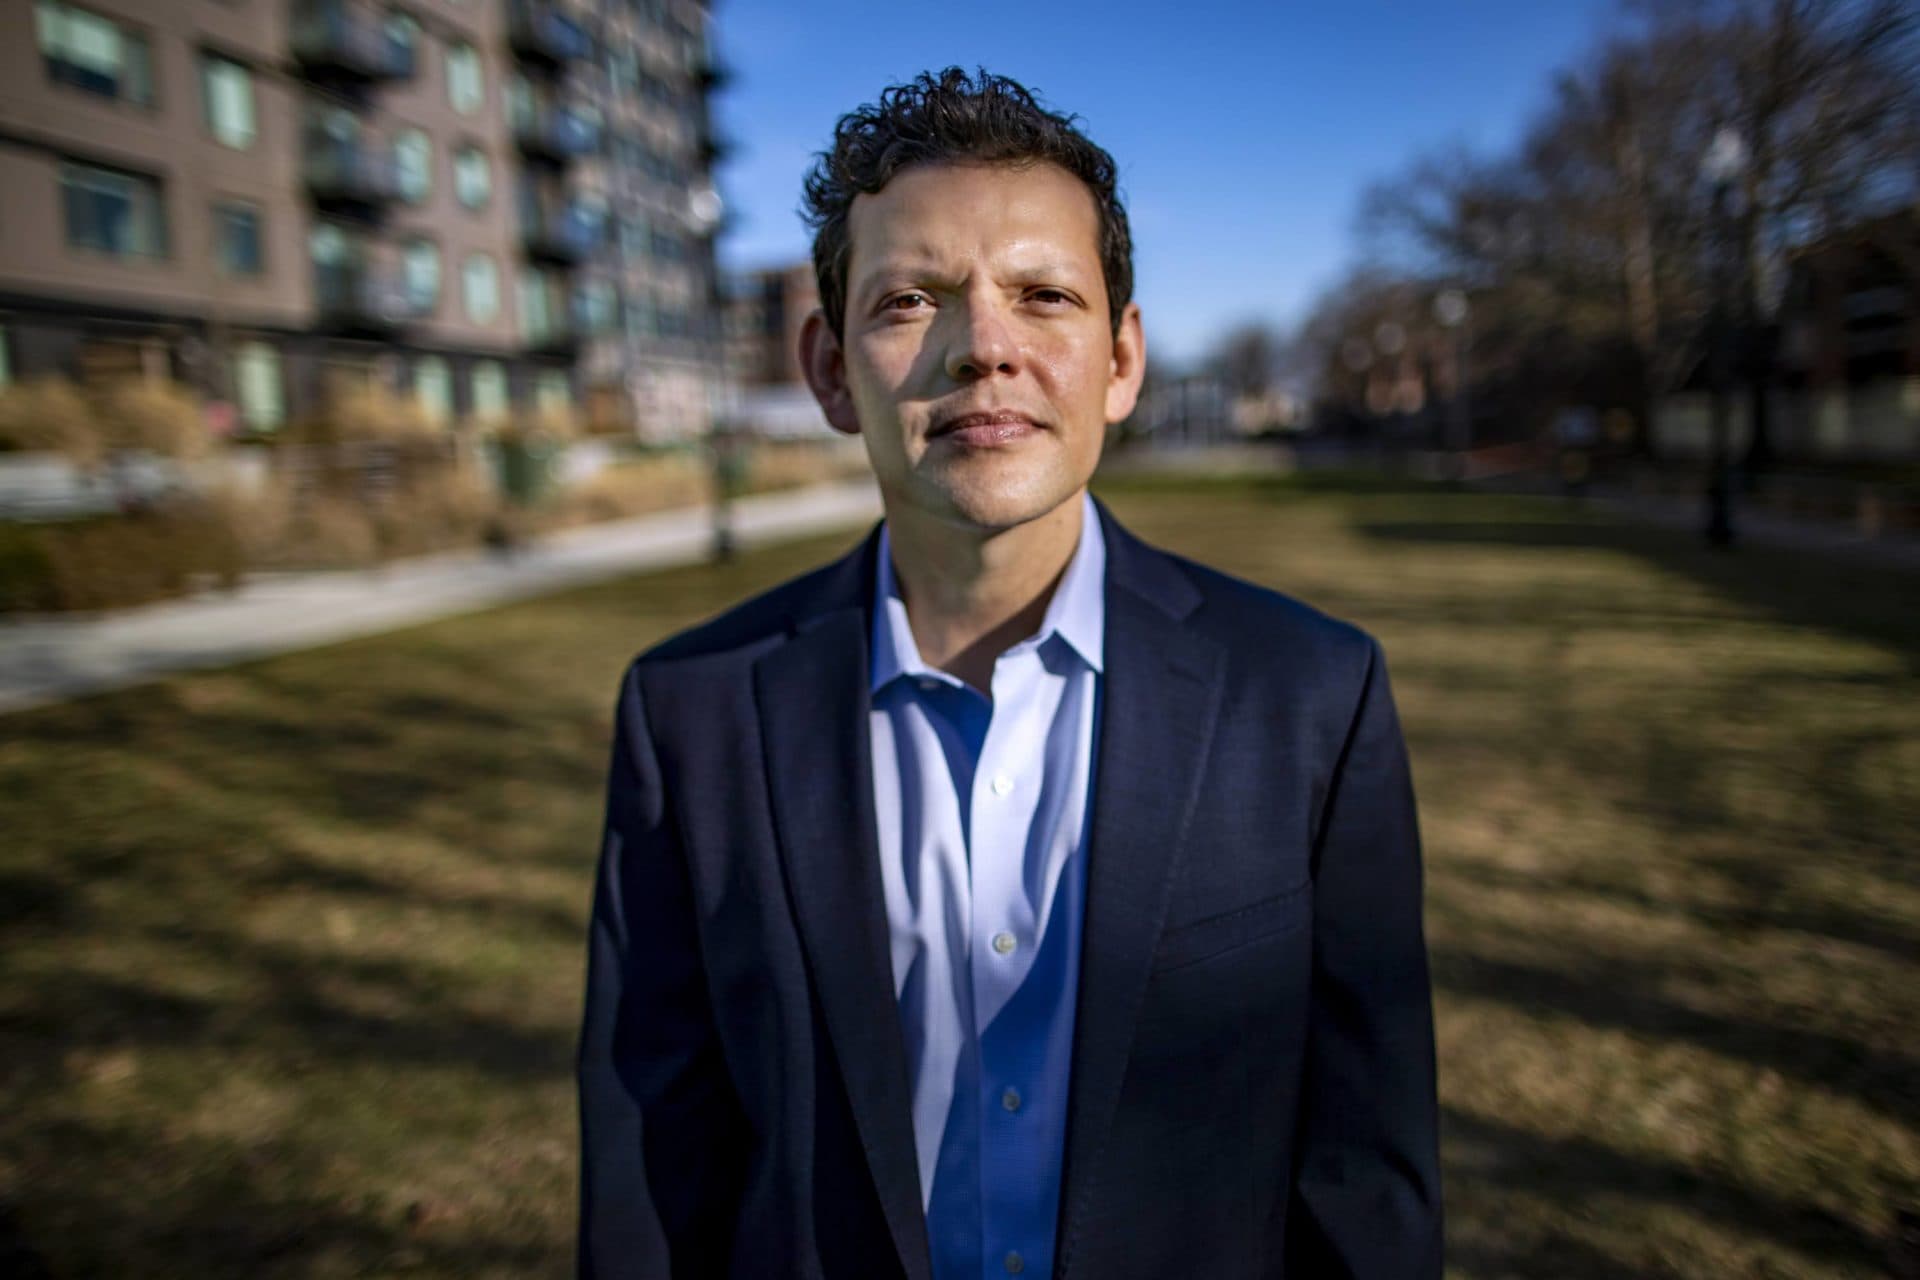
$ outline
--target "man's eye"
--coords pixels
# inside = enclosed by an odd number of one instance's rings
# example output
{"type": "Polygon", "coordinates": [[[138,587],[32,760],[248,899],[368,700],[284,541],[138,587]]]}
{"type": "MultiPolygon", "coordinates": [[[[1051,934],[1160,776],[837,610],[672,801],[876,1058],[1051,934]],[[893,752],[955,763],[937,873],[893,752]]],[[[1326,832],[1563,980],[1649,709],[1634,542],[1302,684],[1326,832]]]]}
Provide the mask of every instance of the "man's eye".
{"type": "Polygon", "coordinates": [[[929,301],[925,294],[915,293],[908,293],[896,296],[886,301],[883,305],[884,310],[906,311],[918,308],[929,301]]]}
{"type": "Polygon", "coordinates": [[[1049,288],[1033,290],[1029,295],[1029,299],[1051,304],[1062,304],[1072,302],[1071,296],[1062,290],[1049,288]]]}

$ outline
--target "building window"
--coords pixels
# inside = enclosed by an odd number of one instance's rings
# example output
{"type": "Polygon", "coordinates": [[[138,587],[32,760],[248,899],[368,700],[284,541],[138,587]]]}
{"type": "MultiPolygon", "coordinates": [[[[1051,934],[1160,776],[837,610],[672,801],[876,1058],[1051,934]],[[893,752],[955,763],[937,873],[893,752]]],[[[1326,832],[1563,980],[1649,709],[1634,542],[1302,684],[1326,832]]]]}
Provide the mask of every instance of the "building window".
{"type": "Polygon", "coordinates": [[[480,57],[473,45],[463,42],[448,45],[445,55],[445,67],[449,103],[457,113],[468,116],[479,110],[484,100],[484,84],[480,57]]]}
{"type": "Polygon", "coordinates": [[[203,54],[201,62],[203,95],[209,129],[216,140],[234,149],[248,149],[256,137],[256,114],[251,71],[243,65],[218,55],[203,54]]]}
{"type": "Polygon", "coordinates": [[[167,247],[160,183],[152,178],[71,162],[64,164],[61,171],[67,241],[71,247],[96,251],[123,258],[157,258],[165,255],[167,247]]]}
{"type": "Polygon", "coordinates": [[[354,254],[354,246],[345,230],[335,223],[323,222],[315,224],[310,232],[309,241],[310,258],[317,267],[343,269],[351,265],[354,254]]]}
{"type": "Polygon", "coordinates": [[[506,417],[510,408],[505,370],[500,362],[493,360],[480,360],[475,362],[470,373],[470,392],[472,417],[483,420],[498,420],[506,417]]]}
{"type": "Polygon", "coordinates": [[[241,344],[234,355],[234,386],[241,419],[251,429],[268,432],[282,424],[285,415],[284,396],[278,352],[269,344],[256,341],[241,344]]]}
{"type": "Polygon", "coordinates": [[[150,45],[144,35],[120,23],[57,0],[38,0],[35,11],[38,40],[49,79],[107,97],[150,107],[154,101],[150,45]]]}
{"type": "Polygon", "coordinates": [[[424,356],[415,359],[413,373],[415,399],[422,413],[434,425],[443,425],[452,418],[452,384],[446,360],[436,356],[424,356]]]}
{"type": "Polygon", "coordinates": [[[519,314],[522,336],[531,343],[543,342],[556,331],[560,308],[556,298],[556,283],[549,273],[537,268],[527,268],[520,273],[518,294],[519,300],[519,314]]]}
{"type": "Polygon", "coordinates": [[[417,128],[404,128],[396,134],[393,145],[400,194],[409,205],[421,205],[431,196],[433,161],[431,139],[425,131],[417,128]]]}
{"type": "Polygon", "coordinates": [[[616,324],[617,295],[611,283],[605,280],[590,280],[583,285],[581,291],[581,305],[583,325],[590,334],[601,335],[612,331],[616,324]]]}
{"type": "Polygon", "coordinates": [[[389,12],[385,20],[385,33],[390,43],[397,49],[403,51],[405,63],[410,69],[415,65],[421,26],[417,19],[405,11],[396,9],[389,12]]]}
{"type": "Polygon", "coordinates": [[[563,416],[572,409],[572,390],[570,377],[564,370],[546,369],[539,372],[535,388],[535,405],[542,416],[563,416]]]}
{"type": "Polygon", "coordinates": [[[652,306],[650,298],[642,291],[634,290],[625,293],[622,309],[626,336],[629,342],[637,344],[644,341],[650,334],[652,322],[652,306]]]}
{"type": "Polygon", "coordinates": [[[500,291],[498,270],[492,257],[484,253],[474,253],[467,257],[462,268],[463,305],[469,321],[480,324],[489,324],[498,316],[500,304],[500,291]]]}
{"type": "Polygon", "coordinates": [[[491,174],[487,156],[480,148],[469,144],[461,147],[455,154],[454,161],[455,192],[460,203],[468,209],[477,210],[484,207],[491,197],[491,174]]]}
{"type": "Polygon", "coordinates": [[[636,216],[622,217],[619,222],[619,241],[622,253],[626,258],[634,260],[642,260],[646,257],[649,237],[649,230],[647,224],[636,216]]]}
{"type": "Polygon", "coordinates": [[[213,207],[216,261],[222,274],[230,276],[258,276],[264,271],[264,254],[258,206],[236,202],[216,202],[213,207]]]}
{"type": "Polygon", "coordinates": [[[438,246],[429,240],[417,239],[408,243],[403,251],[402,262],[402,278],[407,299],[412,309],[418,314],[428,314],[437,308],[440,285],[441,260],[438,246]]]}

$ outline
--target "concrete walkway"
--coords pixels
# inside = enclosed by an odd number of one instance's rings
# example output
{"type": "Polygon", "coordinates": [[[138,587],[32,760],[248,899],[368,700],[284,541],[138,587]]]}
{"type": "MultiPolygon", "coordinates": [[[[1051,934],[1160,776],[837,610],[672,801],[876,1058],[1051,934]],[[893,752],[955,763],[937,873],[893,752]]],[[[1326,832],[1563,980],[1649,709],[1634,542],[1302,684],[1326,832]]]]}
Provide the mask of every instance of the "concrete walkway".
{"type": "MultiPolygon", "coordinates": [[[[698,507],[559,532],[507,556],[481,551],[462,551],[412,559],[369,570],[252,576],[237,591],[105,613],[0,622],[0,714],[128,685],[176,671],[209,668],[382,632],[639,571],[697,562],[708,554],[712,533],[710,510],[698,507]]],[[[735,502],[733,525],[738,546],[748,547],[862,524],[880,517],[878,491],[865,481],[754,496],[735,502]]]]}

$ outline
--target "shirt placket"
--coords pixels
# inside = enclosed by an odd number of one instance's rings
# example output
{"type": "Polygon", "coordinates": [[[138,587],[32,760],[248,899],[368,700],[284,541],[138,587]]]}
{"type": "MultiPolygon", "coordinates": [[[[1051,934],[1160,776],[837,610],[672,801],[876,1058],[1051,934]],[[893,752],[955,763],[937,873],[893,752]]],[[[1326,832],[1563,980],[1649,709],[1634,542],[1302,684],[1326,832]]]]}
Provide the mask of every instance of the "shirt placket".
{"type": "Polygon", "coordinates": [[[974,1000],[970,1015],[976,1045],[980,1046],[977,1118],[982,1213],[981,1263],[984,1277],[1021,1273],[1036,1244],[1018,1237],[1019,1224],[999,1219],[985,1208],[993,1202],[986,1183],[1005,1176],[1020,1159],[1023,1125],[1032,1060],[1004,1061],[985,1033],[1030,973],[1040,944],[1035,911],[1023,890],[1024,861],[1037,794],[1039,759],[1046,736],[1034,719],[1045,720],[1039,683],[1044,674],[1034,641],[1002,654],[992,678],[993,710],[974,777],[971,801],[970,884],[972,904],[971,972],[974,1000]]]}

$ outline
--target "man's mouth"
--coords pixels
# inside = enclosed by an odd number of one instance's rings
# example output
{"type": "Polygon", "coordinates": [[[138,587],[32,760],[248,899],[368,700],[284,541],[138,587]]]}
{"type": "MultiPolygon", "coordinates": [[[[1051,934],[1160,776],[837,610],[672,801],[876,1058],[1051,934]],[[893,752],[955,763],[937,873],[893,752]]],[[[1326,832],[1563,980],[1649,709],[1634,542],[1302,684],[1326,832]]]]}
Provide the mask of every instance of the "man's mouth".
{"type": "Polygon", "coordinates": [[[928,435],[928,439],[945,439],[970,447],[989,447],[1011,443],[1036,433],[1043,429],[1034,419],[1018,411],[1002,410],[962,414],[937,422],[928,435]]]}

